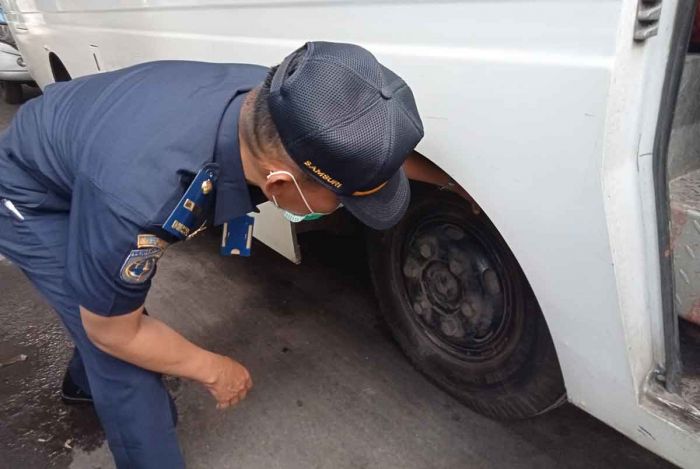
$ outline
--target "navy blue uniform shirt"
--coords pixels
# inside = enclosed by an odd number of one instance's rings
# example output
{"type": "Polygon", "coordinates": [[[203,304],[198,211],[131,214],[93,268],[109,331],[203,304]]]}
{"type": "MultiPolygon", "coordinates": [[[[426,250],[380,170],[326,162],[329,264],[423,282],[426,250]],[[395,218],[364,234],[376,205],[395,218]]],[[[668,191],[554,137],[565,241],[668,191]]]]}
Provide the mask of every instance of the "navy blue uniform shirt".
{"type": "Polygon", "coordinates": [[[8,130],[0,138],[0,198],[8,198],[21,211],[37,216],[46,211],[65,212],[69,219],[66,250],[65,286],[81,306],[101,315],[124,314],[143,305],[153,272],[138,282],[126,281],[121,272],[127,260],[137,248],[139,234],[157,233],[187,188],[188,182],[204,165],[213,161],[220,165],[214,214],[216,224],[252,211],[253,207],[243,173],[238,142],[238,117],[245,94],[264,80],[268,68],[252,65],[165,61],[144,64],[47,86],[42,97],[27,102],[19,111],[8,130]]]}

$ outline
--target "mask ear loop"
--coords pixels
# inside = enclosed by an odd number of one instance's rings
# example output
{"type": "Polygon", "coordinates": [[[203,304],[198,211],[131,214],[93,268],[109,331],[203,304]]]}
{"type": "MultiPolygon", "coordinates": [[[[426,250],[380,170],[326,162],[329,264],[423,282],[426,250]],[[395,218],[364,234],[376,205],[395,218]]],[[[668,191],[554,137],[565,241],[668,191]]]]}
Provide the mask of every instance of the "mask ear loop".
{"type": "MultiPolygon", "coordinates": [[[[280,173],[289,175],[292,179],[304,203],[310,214],[317,213],[321,212],[315,212],[310,206],[295,178],[290,172],[282,170],[279,171],[269,172],[271,173],[267,176],[268,180],[270,176],[280,173]]],[[[273,197],[273,201],[275,205],[279,207],[274,196],[273,197]]]]}

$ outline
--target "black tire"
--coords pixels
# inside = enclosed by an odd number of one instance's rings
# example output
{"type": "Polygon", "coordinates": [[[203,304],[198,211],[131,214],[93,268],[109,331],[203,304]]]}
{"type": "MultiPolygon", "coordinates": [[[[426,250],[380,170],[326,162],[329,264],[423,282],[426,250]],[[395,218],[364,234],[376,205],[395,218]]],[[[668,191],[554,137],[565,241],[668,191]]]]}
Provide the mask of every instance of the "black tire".
{"type": "Polygon", "coordinates": [[[15,105],[23,103],[23,92],[21,83],[17,82],[4,82],[3,84],[5,96],[6,103],[15,105]]]}
{"type": "Polygon", "coordinates": [[[557,356],[544,318],[519,264],[496,229],[483,213],[475,215],[468,204],[455,194],[431,190],[415,196],[404,219],[395,227],[385,232],[370,232],[368,239],[370,270],[382,313],[396,340],[415,366],[438,386],[481,414],[500,419],[522,419],[540,414],[565,402],[565,389],[557,356]]]}

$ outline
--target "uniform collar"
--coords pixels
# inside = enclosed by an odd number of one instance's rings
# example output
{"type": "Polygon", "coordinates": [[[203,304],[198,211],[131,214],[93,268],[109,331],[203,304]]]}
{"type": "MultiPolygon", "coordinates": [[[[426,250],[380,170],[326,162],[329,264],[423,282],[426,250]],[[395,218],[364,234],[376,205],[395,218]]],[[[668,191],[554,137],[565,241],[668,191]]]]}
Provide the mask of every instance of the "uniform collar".
{"type": "Polygon", "coordinates": [[[214,158],[220,169],[217,185],[214,218],[214,225],[220,225],[234,218],[239,217],[255,210],[251,197],[250,190],[245,178],[241,159],[238,129],[240,111],[247,93],[241,93],[234,98],[227,107],[220,122],[214,158]]]}

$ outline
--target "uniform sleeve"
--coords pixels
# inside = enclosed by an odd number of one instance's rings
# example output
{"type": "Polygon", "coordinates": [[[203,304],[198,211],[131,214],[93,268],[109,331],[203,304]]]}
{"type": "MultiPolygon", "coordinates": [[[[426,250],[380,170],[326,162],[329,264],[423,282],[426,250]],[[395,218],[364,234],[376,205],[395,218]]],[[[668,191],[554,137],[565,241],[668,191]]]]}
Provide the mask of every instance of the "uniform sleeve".
{"type": "Polygon", "coordinates": [[[143,305],[164,246],[158,243],[138,243],[139,235],[144,233],[143,227],[148,226],[148,219],[118,198],[101,190],[87,178],[75,181],[72,195],[65,277],[65,283],[81,306],[99,315],[110,316],[128,313],[143,305]]]}

